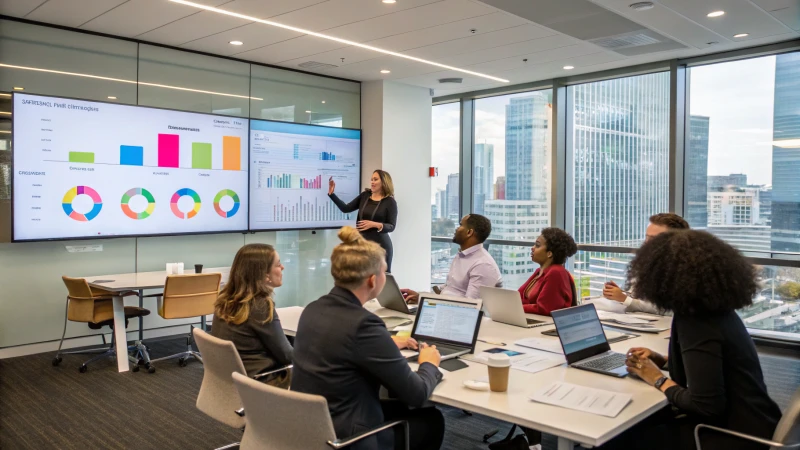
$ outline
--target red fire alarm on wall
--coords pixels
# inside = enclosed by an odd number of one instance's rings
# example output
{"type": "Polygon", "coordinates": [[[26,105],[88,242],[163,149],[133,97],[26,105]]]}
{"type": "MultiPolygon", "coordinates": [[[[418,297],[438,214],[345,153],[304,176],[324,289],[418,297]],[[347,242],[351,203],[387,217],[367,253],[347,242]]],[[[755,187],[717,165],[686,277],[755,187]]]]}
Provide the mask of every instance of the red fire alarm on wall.
{"type": "Polygon", "coordinates": [[[432,177],[437,177],[438,175],[438,168],[434,167],[429,167],[429,176],[432,177]]]}

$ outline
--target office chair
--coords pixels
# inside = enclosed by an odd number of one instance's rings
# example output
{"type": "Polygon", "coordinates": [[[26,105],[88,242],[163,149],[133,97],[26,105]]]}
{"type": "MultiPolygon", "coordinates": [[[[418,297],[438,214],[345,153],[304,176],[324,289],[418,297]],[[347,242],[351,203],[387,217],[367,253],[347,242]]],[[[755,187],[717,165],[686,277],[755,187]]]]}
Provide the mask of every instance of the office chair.
{"type": "MultiPolygon", "coordinates": [[[[105,357],[117,357],[113,329],[114,320],[112,298],[115,293],[99,288],[91,287],[85,279],[61,276],[68,292],[66,304],[64,328],[57,353],[52,362],[53,366],[58,366],[62,361],[62,354],[88,354],[101,353],[79,365],[79,371],[84,374],[88,369],[88,364],[105,357]],[[104,326],[109,326],[112,330],[112,337],[110,346],[97,349],[62,352],[61,350],[65,336],[68,321],[84,322],[92,329],[100,329],[104,326]]],[[[149,310],[137,307],[125,306],[125,322],[127,327],[128,319],[146,316],[150,314],[149,310]]],[[[138,358],[144,349],[142,344],[128,346],[128,351],[137,351],[137,358],[125,355],[134,365],[132,371],[139,371],[138,358]]],[[[125,297],[134,295],[139,296],[136,292],[130,291],[116,294],[125,297]]],[[[105,335],[101,334],[104,346],[106,344],[105,335]]]]}
{"type": "Polygon", "coordinates": [[[696,426],[694,433],[697,450],[702,450],[700,435],[701,430],[725,434],[744,440],[758,443],[769,446],[770,450],[785,449],[795,449],[800,448],[800,387],[793,395],[788,408],[784,413],[773,434],[772,440],[765,439],[726,429],[704,424],[700,424],[696,426]]]}
{"type": "MultiPolygon", "coordinates": [[[[158,314],[165,319],[179,319],[205,316],[214,313],[214,305],[219,292],[221,277],[221,273],[204,273],[202,274],[172,275],[167,276],[163,293],[153,294],[146,297],[156,297],[158,301],[158,314]]],[[[175,354],[151,360],[151,363],[178,358],[178,362],[181,367],[185,367],[188,363],[188,359],[192,357],[202,362],[201,354],[192,349],[193,337],[192,332],[194,328],[190,323],[186,343],[187,347],[185,351],[175,354]]]]}
{"type": "Polygon", "coordinates": [[[396,421],[388,422],[358,435],[337,440],[325,397],[289,391],[258,382],[238,373],[233,373],[233,379],[244,405],[246,424],[240,450],[262,449],[267,450],[317,450],[345,448],[368,437],[393,427],[401,426],[404,434],[405,449],[409,450],[409,430],[407,421],[396,421]]]}

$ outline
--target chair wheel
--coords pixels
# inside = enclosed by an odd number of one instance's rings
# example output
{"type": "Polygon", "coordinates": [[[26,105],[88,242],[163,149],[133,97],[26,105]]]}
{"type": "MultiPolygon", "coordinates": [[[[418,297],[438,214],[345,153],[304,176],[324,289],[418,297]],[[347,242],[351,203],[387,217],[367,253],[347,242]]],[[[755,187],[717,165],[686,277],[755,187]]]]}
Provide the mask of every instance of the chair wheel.
{"type": "Polygon", "coordinates": [[[79,372],[81,373],[85,373],[88,369],[88,367],[84,364],[79,367],[79,372]]]}
{"type": "Polygon", "coordinates": [[[183,357],[178,359],[178,365],[181,367],[186,367],[188,363],[187,358],[183,357]]]}
{"type": "Polygon", "coordinates": [[[59,355],[52,360],[52,365],[54,366],[58,366],[62,361],[62,359],[59,355]]]}
{"type": "Polygon", "coordinates": [[[150,366],[146,368],[149,374],[155,373],[156,369],[154,366],[150,366]]]}
{"type": "Polygon", "coordinates": [[[132,372],[139,372],[140,369],[138,365],[134,365],[131,369],[132,372]]]}

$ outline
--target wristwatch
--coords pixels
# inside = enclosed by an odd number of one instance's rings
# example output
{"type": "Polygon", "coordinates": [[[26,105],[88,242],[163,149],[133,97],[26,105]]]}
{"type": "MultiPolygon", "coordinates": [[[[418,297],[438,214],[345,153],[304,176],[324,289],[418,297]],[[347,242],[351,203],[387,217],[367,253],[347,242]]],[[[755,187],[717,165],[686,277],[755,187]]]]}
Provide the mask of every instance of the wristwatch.
{"type": "Polygon", "coordinates": [[[661,390],[662,385],[669,379],[665,376],[663,376],[657,380],[654,384],[654,387],[659,390],[661,390]]]}

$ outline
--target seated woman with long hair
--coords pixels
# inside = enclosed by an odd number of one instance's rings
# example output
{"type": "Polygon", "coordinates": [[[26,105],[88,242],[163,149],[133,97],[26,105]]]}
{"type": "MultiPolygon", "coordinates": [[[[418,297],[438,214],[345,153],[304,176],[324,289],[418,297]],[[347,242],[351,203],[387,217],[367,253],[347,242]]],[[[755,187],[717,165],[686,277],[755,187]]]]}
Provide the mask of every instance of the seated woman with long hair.
{"type": "MultiPolygon", "coordinates": [[[[284,269],[278,254],[272,246],[265,244],[248,244],[239,249],[232,264],[228,281],[220,293],[216,302],[211,334],[221,339],[232,341],[236,347],[249,376],[279,368],[292,363],[292,348],[284,333],[273,302],[274,289],[282,285],[282,273],[284,269]]],[[[280,372],[261,381],[280,387],[288,387],[290,376],[289,372],[280,372]]]]}
{"type": "Polygon", "coordinates": [[[526,313],[550,316],[552,311],[577,305],[577,296],[575,284],[573,278],[563,265],[569,257],[573,256],[577,251],[577,246],[571,236],[564,230],[557,228],[544,228],[531,250],[531,259],[540,266],[526,282],[518,290],[526,313]]]}
{"type": "MultiPolygon", "coordinates": [[[[641,247],[630,265],[627,277],[635,298],[646,298],[661,310],[674,313],[668,356],[646,348],[633,348],[628,351],[627,370],[665,395],[670,405],[601,448],[624,448],[673,449],[695,448],[693,432],[699,422],[767,439],[771,438],[781,416],[780,409],[768,395],[756,348],[736,310],[749,306],[758,290],[756,269],[733,247],[708,233],[688,230],[666,232],[652,238],[641,247]],[[667,367],[670,375],[665,377],[661,370],[667,367]]],[[[703,431],[700,436],[703,449],[757,449],[765,447],[713,431],[703,431]]]]}
{"type": "MultiPolygon", "coordinates": [[[[417,343],[408,338],[395,341],[380,318],[363,307],[364,303],[378,296],[386,282],[386,251],[377,244],[362,237],[358,231],[350,227],[343,227],[338,235],[342,242],[334,248],[331,258],[331,271],[335,286],[330,292],[307,306],[300,317],[295,344],[292,391],[321,395],[326,399],[337,437],[342,439],[354,436],[380,425],[385,421],[408,420],[411,448],[417,450],[439,450],[444,434],[444,419],[441,412],[426,403],[442,377],[438,367],[441,356],[435,346],[419,345],[418,370],[413,373],[399,348],[417,348],[417,343]],[[379,393],[383,385],[397,400],[381,400],[379,393]]],[[[388,429],[355,443],[348,450],[383,450],[403,447],[403,431],[388,429]]]]}

